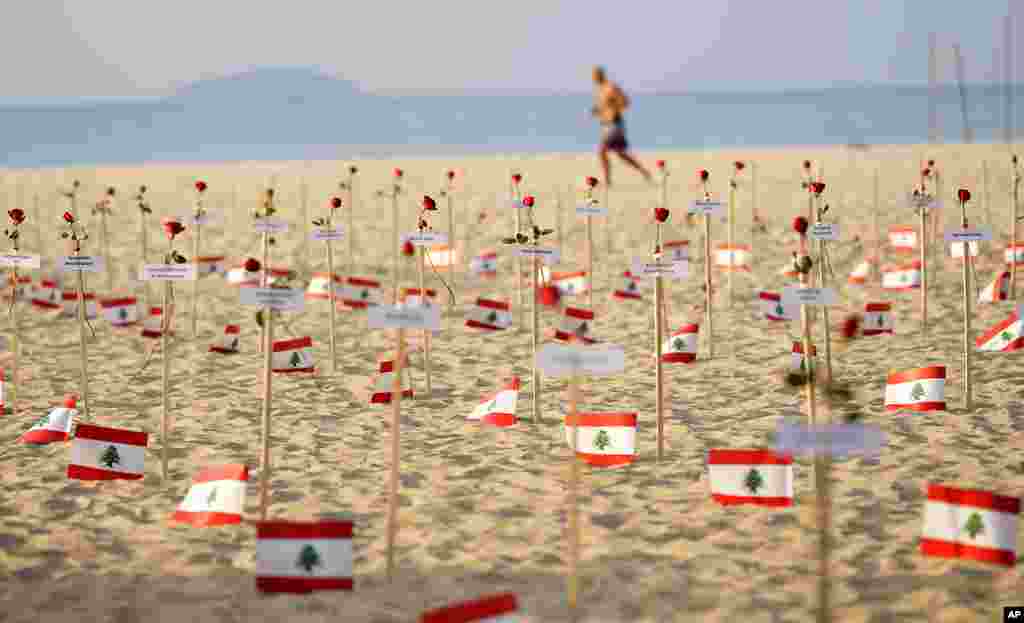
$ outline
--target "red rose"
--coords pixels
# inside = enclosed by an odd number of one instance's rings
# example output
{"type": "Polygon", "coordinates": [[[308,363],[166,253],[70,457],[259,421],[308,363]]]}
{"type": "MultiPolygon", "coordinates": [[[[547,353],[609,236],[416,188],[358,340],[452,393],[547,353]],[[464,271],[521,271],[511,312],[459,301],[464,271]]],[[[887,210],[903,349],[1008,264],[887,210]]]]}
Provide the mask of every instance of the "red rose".
{"type": "Polygon", "coordinates": [[[971,192],[967,189],[958,189],[958,198],[961,203],[965,203],[969,201],[971,197],[971,192]]]}
{"type": "Polygon", "coordinates": [[[415,246],[408,240],[403,243],[402,248],[402,254],[406,256],[413,256],[415,252],[415,246]]]}
{"type": "Polygon", "coordinates": [[[927,161],[928,167],[934,167],[935,163],[936,162],[932,159],[931,159],[927,161]]]}
{"type": "Polygon", "coordinates": [[[744,170],[745,166],[745,163],[741,161],[737,161],[733,163],[736,170],[736,171],[740,171],[744,170]]]}
{"type": "Polygon", "coordinates": [[[702,169],[698,171],[699,178],[702,182],[706,182],[709,178],[709,172],[706,170],[702,169]]]}
{"type": "Polygon", "coordinates": [[[67,223],[72,224],[76,221],[73,215],[69,212],[65,212],[63,215],[63,218],[67,223]]]}
{"type": "Polygon", "coordinates": [[[195,186],[196,190],[200,193],[204,193],[207,188],[207,184],[203,181],[200,180],[195,183],[195,186]]]}
{"type": "Polygon", "coordinates": [[[792,227],[796,232],[802,236],[805,235],[808,228],[808,222],[806,218],[802,216],[797,216],[793,221],[792,227]]]}
{"type": "Polygon", "coordinates": [[[657,160],[656,165],[659,170],[664,170],[666,165],[666,161],[664,160],[657,160]]]}
{"type": "Polygon", "coordinates": [[[11,220],[14,225],[19,225],[24,222],[25,218],[25,214],[23,210],[18,208],[16,208],[9,211],[8,213],[11,220]]]}
{"type": "Polygon", "coordinates": [[[402,169],[396,167],[393,171],[393,175],[395,178],[399,178],[399,179],[403,177],[403,173],[402,169]]]}
{"type": "Polygon", "coordinates": [[[819,195],[825,190],[826,186],[823,182],[811,182],[810,188],[815,194],[819,195]]]}
{"type": "Polygon", "coordinates": [[[244,270],[249,273],[258,272],[261,268],[261,263],[257,260],[253,258],[248,258],[244,263],[244,270]]]}
{"type": "Polygon", "coordinates": [[[427,195],[424,195],[422,202],[422,206],[424,210],[429,211],[433,211],[437,210],[436,203],[434,199],[427,195]]]}
{"type": "Polygon", "coordinates": [[[669,218],[670,212],[667,208],[662,207],[654,208],[654,216],[657,222],[662,223],[666,222],[669,218]]]}
{"type": "Polygon", "coordinates": [[[856,337],[860,328],[861,318],[859,314],[851,314],[845,318],[841,325],[840,333],[843,338],[848,340],[856,337]]]}
{"type": "Polygon", "coordinates": [[[597,186],[598,184],[598,180],[596,177],[588,176],[586,179],[586,183],[588,187],[593,188],[597,186]]]}
{"type": "Polygon", "coordinates": [[[63,403],[64,407],[71,409],[76,408],[76,403],[77,399],[75,395],[69,394],[64,399],[63,403]]]}
{"type": "Polygon", "coordinates": [[[161,220],[162,227],[170,240],[172,240],[179,234],[184,231],[185,227],[178,221],[170,218],[165,218],[161,220]]]}
{"type": "Polygon", "coordinates": [[[929,176],[931,172],[929,168],[924,168],[921,173],[922,177],[927,177],[929,176]]]}
{"type": "Polygon", "coordinates": [[[522,200],[522,202],[525,207],[531,208],[534,206],[535,200],[533,196],[525,196],[522,200]]]}
{"type": "Polygon", "coordinates": [[[331,205],[332,209],[337,209],[342,207],[342,202],[341,198],[337,197],[333,197],[335,198],[332,198],[331,205]]]}
{"type": "Polygon", "coordinates": [[[512,175],[512,179],[515,184],[519,184],[522,180],[522,175],[518,173],[512,175]]]}
{"type": "Polygon", "coordinates": [[[448,170],[447,172],[447,176],[448,180],[454,180],[456,174],[454,170],[448,170]]]}
{"type": "Polygon", "coordinates": [[[808,171],[811,169],[811,161],[807,160],[806,160],[804,161],[803,162],[803,168],[808,171]]]}

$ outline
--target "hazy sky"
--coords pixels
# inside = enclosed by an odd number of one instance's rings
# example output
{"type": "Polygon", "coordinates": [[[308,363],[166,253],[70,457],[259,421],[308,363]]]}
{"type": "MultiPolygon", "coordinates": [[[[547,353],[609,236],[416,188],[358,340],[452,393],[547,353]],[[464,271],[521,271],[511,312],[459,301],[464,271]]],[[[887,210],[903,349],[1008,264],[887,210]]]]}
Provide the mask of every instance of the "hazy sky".
{"type": "MultiPolygon", "coordinates": [[[[935,30],[943,47],[944,78],[953,79],[948,46],[958,40],[965,55],[969,81],[991,80],[995,48],[1002,43],[1000,19],[1014,0],[718,0],[697,1],[521,0],[502,2],[491,0],[288,0],[6,0],[10,6],[0,27],[0,56],[6,61],[0,97],[126,96],[168,93],[181,83],[267,66],[317,66],[326,72],[358,82],[366,89],[418,89],[529,88],[587,91],[591,64],[606,64],[612,77],[631,89],[774,89],[844,82],[921,82],[927,77],[927,32],[935,30]]],[[[1017,10],[1017,59],[1024,59],[1024,10],[1017,10]]]]}

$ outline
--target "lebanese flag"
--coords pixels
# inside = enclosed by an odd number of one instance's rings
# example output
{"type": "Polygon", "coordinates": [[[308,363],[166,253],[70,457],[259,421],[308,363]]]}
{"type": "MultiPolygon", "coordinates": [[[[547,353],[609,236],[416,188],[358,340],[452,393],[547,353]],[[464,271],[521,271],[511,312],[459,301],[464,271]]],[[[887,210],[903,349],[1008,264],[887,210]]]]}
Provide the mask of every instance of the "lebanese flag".
{"type": "Polygon", "coordinates": [[[472,259],[470,263],[470,270],[475,275],[490,278],[496,277],[497,273],[497,253],[494,251],[485,251],[472,259]]]}
{"type": "Polygon", "coordinates": [[[143,478],[145,452],[148,442],[148,433],[96,426],[87,424],[78,424],[72,443],[70,463],[67,472],[68,479],[89,480],[135,480],[143,478]]]}
{"type": "Polygon", "coordinates": [[[522,619],[518,614],[517,600],[514,594],[509,593],[490,596],[471,601],[464,602],[425,612],[420,616],[420,623],[521,623],[522,619]]]}
{"type": "Polygon", "coordinates": [[[568,413],[565,418],[566,439],[570,449],[573,448],[574,432],[578,426],[578,443],[575,448],[577,457],[596,467],[616,467],[632,463],[635,456],[635,443],[637,420],[637,413],[615,412],[611,413],[578,413],[574,416],[568,413]]]}
{"type": "MultiPolygon", "coordinates": [[[[791,370],[794,372],[804,372],[805,366],[805,360],[803,344],[801,341],[794,341],[792,346],[791,355],[791,370]]],[[[811,356],[815,358],[817,357],[816,345],[811,344],[811,356]]]]}
{"type": "Polygon", "coordinates": [[[512,322],[509,302],[478,298],[474,307],[470,309],[466,323],[467,327],[477,328],[492,331],[503,330],[509,328],[512,322]]]}
{"type": "Polygon", "coordinates": [[[1013,567],[1016,563],[1016,550],[1019,518],[1021,506],[1020,499],[981,490],[962,489],[929,483],[920,548],[923,555],[945,558],[960,558],[1013,567]]]}
{"type": "Polygon", "coordinates": [[[32,305],[45,310],[54,310],[62,308],[62,298],[58,299],[58,293],[59,287],[55,280],[43,279],[34,290],[31,301],[32,305]]]}
{"type": "Polygon", "coordinates": [[[1007,300],[1009,291],[1010,275],[1010,271],[1004,271],[998,275],[994,279],[979,295],[978,304],[992,303],[1007,300]]]}
{"type": "Polygon", "coordinates": [[[866,303],[862,323],[862,335],[869,336],[894,333],[894,322],[890,303],[866,303]]]}
{"type": "Polygon", "coordinates": [[[697,357],[699,324],[688,324],[683,326],[678,330],[670,335],[669,339],[662,345],[662,363],[693,363],[697,357]]]}
{"type": "MultiPolygon", "coordinates": [[[[963,248],[963,243],[958,242],[950,243],[950,253],[952,258],[962,262],[964,257],[963,248]]],[[[969,247],[969,252],[971,257],[977,257],[979,252],[978,241],[971,241],[968,243],[969,247]]]]}
{"type": "Polygon", "coordinates": [[[726,271],[741,271],[750,272],[751,250],[750,245],[736,245],[720,244],[716,247],[715,254],[715,266],[726,271]]]}
{"type": "Polygon", "coordinates": [[[894,252],[901,253],[912,253],[917,249],[918,241],[918,233],[914,227],[910,226],[894,226],[889,229],[888,235],[890,244],[894,252]]]}
{"type": "Polygon", "coordinates": [[[271,358],[272,373],[285,373],[314,372],[314,363],[311,336],[300,337],[296,338],[274,342],[271,358]]]}
{"type": "Polygon", "coordinates": [[[197,274],[198,277],[214,274],[226,274],[227,270],[227,262],[225,256],[200,256],[195,259],[197,274]]]}
{"type": "Polygon", "coordinates": [[[26,292],[32,289],[32,277],[28,274],[24,274],[18,275],[17,284],[14,283],[14,274],[8,274],[6,282],[7,286],[3,290],[3,299],[10,302],[11,298],[10,286],[15,286],[15,301],[22,301],[26,299],[26,292]]]}
{"type": "Polygon", "coordinates": [[[976,339],[976,347],[977,351],[1000,352],[1012,352],[1024,348],[1024,325],[1015,311],[1007,318],[976,339]]]}
{"type": "Polygon", "coordinates": [[[429,250],[426,254],[426,260],[428,265],[438,270],[449,270],[457,264],[458,256],[457,252],[448,245],[439,245],[429,250]]]}
{"type": "Polygon", "coordinates": [[[781,322],[790,321],[795,319],[795,311],[792,306],[787,306],[782,303],[781,295],[777,293],[762,291],[758,293],[758,302],[762,315],[768,320],[781,322]]]}
{"type": "MultiPolygon", "coordinates": [[[[163,314],[162,307],[151,306],[149,310],[149,315],[143,323],[142,337],[147,338],[159,338],[162,336],[163,322],[163,314]]],[[[175,331],[171,330],[168,335],[173,335],[175,331]]]]}
{"type": "Polygon", "coordinates": [[[914,261],[911,265],[897,266],[889,266],[883,269],[882,280],[882,288],[889,290],[902,290],[919,289],[921,286],[921,261],[914,261]]]}
{"type": "Polygon", "coordinates": [[[1024,265],[1024,245],[1018,245],[1014,246],[1007,246],[1004,250],[1004,260],[1007,265],[1010,265],[1014,263],[1018,266],[1024,265]]]}
{"type": "Polygon", "coordinates": [[[172,517],[172,522],[190,524],[196,527],[204,527],[237,524],[241,523],[244,510],[248,470],[247,466],[242,464],[229,464],[202,469],[194,478],[192,486],[172,517]]]}
{"type": "Polygon", "coordinates": [[[712,499],[720,504],[728,506],[746,504],[770,507],[787,507],[793,505],[793,487],[794,479],[792,457],[779,455],[768,450],[746,449],[710,449],[708,457],[708,468],[712,499]]]}
{"type": "Polygon", "coordinates": [[[614,290],[613,295],[615,298],[641,300],[642,296],[640,292],[640,286],[641,278],[633,276],[631,271],[625,271],[622,276],[622,285],[618,288],[614,290]]]}
{"type": "Polygon", "coordinates": [[[353,309],[364,309],[370,306],[377,306],[381,304],[381,287],[380,282],[373,280],[354,277],[348,277],[342,291],[342,304],[353,309]]]}
{"type": "Polygon", "coordinates": [[[566,307],[562,319],[560,326],[555,333],[555,339],[560,341],[567,342],[577,339],[581,340],[584,344],[593,344],[597,341],[590,338],[590,326],[594,318],[594,311],[570,307],[566,307]]]}
{"type": "Polygon", "coordinates": [[[492,395],[485,397],[467,418],[467,420],[478,421],[500,427],[506,427],[516,424],[516,409],[518,396],[520,388],[520,381],[518,377],[514,377],[511,381],[505,384],[504,388],[492,395]]]}
{"type": "MultiPolygon", "coordinates": [[[[421,292],[419,288],[403,288],[401,291],[401,296],[400,301],[405,303],[408,306],[418,307],[421,303],[421,292]]],[[[426,289],[427,296],[430,301],[434,301],[436,298],[436,291],[430,288],[426,289]]]]}
{"type": "Polygon", "coordinates": [[[670,262],[689,261],[689,240],[676,240],[664,242],[662,246],[664,252],[668,254],[668,258],[670,262]]]}
{"type": "MultiPolygon", "coordinates": [[[[371,397],[371,404],[390,404],[392,399],[392,394],[394,387],[394,361],[383,361],[379,363],[379,369],[374,388],[374,392],[371,397]]],[[[402,371],[401,388],[402,394],[402,398],[413,398],[414,394],[411,384],[408,371],[409,361],[408,356],[406,356],[402,371]]]]}
{"type": "Polygon", "coordinates": [[[262,271],[246,271],[243,264],[230,269],[227,274],[227,282],[242,287],[256,287],[260,286],[262,278],[262,271]]]}
{"type": "Polygon", "coordinates": [[[942,411],[946,409],[946,404],[944,400],[944,390],[946,375],[946,366],[931,366],[900,372],[895,372],[888,375],[885,393],[885,407],[887,411],[909,410],[914,411],[942,411]]]}
{"type": "Polygon", "coordinates": [[[74,419],[78,414],[78,410],[65,407],[59,407],[51,410],[49,414],[41,419],[22,435],[20,442],[24,444],[40,445],[69,440],[74,419]]]}
{"type": "Polygon", "coordinates": [[[862,285],[866,283],[870,277],[875,262],[871,259],[865,258],[857,265],[851,273],[848,279],[848,283],[851,285],[862,285]]]}
{"type": "MultiPolygon", "coordinates": [[[[331,295],[329,288],[330,275],[324,271],[320,273],[314,273],[305,294],[305,298],[311,300],[329,300],[331,295]]],[[[336,300],[341,298],[344,282],[340,276],[335,274],[333,279],[334,283],[334,294],[336,300]]]]}
{"type": "Polygon", "coordinates": [[[267,280],[267,285],[269,286],[281,281],[287,280],[293,273],[292,269],[285,267],[279,267],[277,268],[271,267],[267,280]]]}
{"type": "Polygon", "coordinates": [[[210,346],[210,352],[215,352],[225,354],[230,354],[237,353],[239,344],[240,325],[226,325],[224,334],[218,342],[210,346]]]}
{"type": "Polygon", "coordinates": [[[307,593],[320,590],[353,590],[353,574],[352,521],[321,520],[314,522],[262,521],[257,524],[256,569],[256,589],[264,593],[307,593]]]}
{"type": "Polygon", "coordinates": [[[120,298],[101,300],[100,305],[107,320],[112,326],[130,326],[138,323],[138,316],[137,301],[136,297],[124,297],[120,298]]]}
{"type": "MultiPolygon", "coordinates": [[[[63,306],[62,315],[66,317],[77,317],[78,311],[78,302],[79,298],[77,290],[65,290],[62,294],[63,306]]],[[[97,307],[94,293],[85,292],[86,310],[86,317],[94,320],[97,316],[97,307]]]]}
{"type": "Polygon", "coordinates": [[[583,271],[575,271],[577,272],[552,273],[550,278],[551,284],[557,288],[560,294],[567,296],[584,293],[588,290],[587,272],[583,271]]]}
{"type": "Polygon", "coordinates": [[[788,262],[780,269],[779,274],[784,276],[788,278],[798,278],[799,274],[796,270],[792,261],[788,262]]]}

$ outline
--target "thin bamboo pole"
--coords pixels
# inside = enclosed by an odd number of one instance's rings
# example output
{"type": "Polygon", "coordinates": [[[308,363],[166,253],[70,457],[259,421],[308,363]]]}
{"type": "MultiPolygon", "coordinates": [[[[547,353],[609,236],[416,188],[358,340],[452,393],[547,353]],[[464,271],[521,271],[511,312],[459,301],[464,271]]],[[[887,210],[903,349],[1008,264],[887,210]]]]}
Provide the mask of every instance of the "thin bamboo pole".
{"type": "Polygon", "coordinates": [[[398,531],[398,499],[400,472],[400,421],[402,390],[402,376],[405,351],[404,328],[399,328],[396,333],[397,347],[397,355],[394,367],[394,382],[392,390],[391,447],[391,459],[389,485],[387,524],[387,576],[389,581],[393,581],[395,564],[394,549],[398,531]]]}
{"type": "Polygon", "coordinates": [[[920,234],[919,238],[921,273],[921,303],[922,325],[922,335],[927,334],[927,301],[928,297],[927,264],[928,235],[927,231],[928,213],[927,207],[923,206],[920,209],[920,234]]]}
{"type": "MultiPolygon", "coordinates": [[[[535,426],[540,423],[540,375],[537,363],[537,354],[539,342],[539,306],[538,297],[540,261],[536,253],[532,259],[532,348],[533,352],[531,386],[533,396],[532,405],[532,420],[535,426]]],[[[533,245],[536,250],[538,244],[538,239],[534,238],[533,245]]]]}
{"type": "MultiPolygon", "coordinates": [[[[90,421],[90,404],[88,379],[87,356],[86,311],[85,288],[84,272],[79,271],[77,275],[78,297],[78,310],[80,353],[80,382],[82,390],[83,416],[85,421],[90,421]]],[[[73,255],[78,258],[81,254],[81,240],[75,240],[73,255]]]]}
{"type": "Polygon", "coordinates": [[[704,219],[705,230],[704,233],[705,277],[705,292],[706,306],[705,323],[707,327],[708,359],[713,359],[714,355],[713,324],[713,308],[711,260],[711,215],[705,212],[704,219]]]}
{"type": "Polygon", "coordinates": [[[655,331],[656,385],[657,445],[657,460],[661,462],[664,452],[664,384],[662,354],[662,345],[664,333],[664,316],[662,307],[664,303],[663,279],[660,274],[655,277],[655,298],[654,303],[655,331]]]}
{"type": "MultiPolygon", "coordinates": [[[[972,395],[970,358],[971,344],[971,304],[969,267],[972,261],[969,251],[969,244],[965,241],[963,245],[963,259],[962,274],[963,296],[963,349],[962,364],[963,368],[962,375],[962,400],[963,408],[967,411],[971,411],[972,395]]],[[[966,201],[960,200],[961,212],[961,227],[967,230],[968,222],[966,211],[966,201]]]]}
{"type": "MultiPolygon", "coordinates": [[[[431,330],[424,328],[422,334],[423,338],[424,358],[424,366],[426,389],[427,396],[432,395],[432,380],[430,359],[431,341],[431,330]]],[[[419,249],[418,274],[420,301],[421,307],[427,307],[430,303],[425,286],[425,265],[426,247],[422,245],[419,249]]]]}
{"type": "Polygon", "coordinates": [[[1018,252],[1016,248],[1017,242],[1017,231],[1019,196],[1020,176],[1020,172],[1017,166],[1017,160],[1015,155],[1012,162],[1013,166],[1011,173],[1011,213],[1010,236],[1010,244],[1012,251],[1012,260],[1010,263],[1010,272],[1009,299],[1015,301],[1016,299],[1016,289],[1017,263],[1018,252]]]}
{"type": "Polygon", "coordinates": [[[346,186],[347,224],[346,234],[348,239],[347,244],[347,258],[348,276],[353,276],[355,272],[354,255],[354,230],[353,223],[355,207],[354,200],[354,181],[357,170],[355,166],[350,166],[348,181],[346,186]]]}
{"type": "Polygon", "coordinates": [[[393,246],[392,267],[393,295],[392,300],[396,305],[399,301],[398,283],[399,279],[398,271],[399,269],[399,258],[401,251],[399,228],[398,190],[396,186],[392,193],[392,236],[393,246]]]}
{"type": "Polygon", "coordinates": [[[570,455],[570,467],[568,499],[569,559],[567,585],[567,598],[571,620],[575,621],[577,616],[576,610],[578,597],[578,567],[580,552],[580,535],[578,497],[579,475],[579,460],[577,456],[577,450],[579,446],[579,430],[580,426],[578,408],[579,378],[574,374],[569,381],[569,403],[568,408],[570,420],[573,426],[572,443],[572,451],[570,455]]]}
{"type": "Polygon", "coordinates": [[[730,187],[728,203],[728,231],[729,263],[729,268],[727,276],[728,298],[728,308],[733,309],[733,274],[735,270],[735,261],[736,253],[734,248],[735,238],[735,213],[736,191],[734,183],[730,183],[730,187]]]}
{"type": "Polygon", "coordinates": [[[592,217],[588,215],[586,219],[587,249],[587,259],[588,299],[588,308],[593,312],[593,292],[595,284],[595,280],[593,270],[593,238],[592,217]]]}
{"type": "MultiPolygon", "coordinates": [[[[170,415],[169,394],[170,363],[168,335],[170,330],[171,281],[164,281],[161,317],[161,334],[162,392],[161,447],[162,477],[165,484],[168,480],[169,444],[169,419],[170,415]]],[[[166,263],[171,263],[169,255],[166,263]]],[[[169,241],[169,247],[173,243],[169,241]]]]}
{"type": "MultiPolygon", "coordinates": [[[[264,314],[263,325],[264,329],[263,344],[264,365],[263,370],[262,438],[261,457],[261,477],[260,510],[262,520],[266,520],[269,506],[269,489],[271,474],[271,459],[270,454],[272,383],[273,323],[273,311],[269,305],[264,307],[264,314]]],[[[263,288],[268,287],[270,270],[269,263],[270,233],[264,232],[263,237],[263,250],[264,262],[263,288]]]]}
{"type": "MultiPolygon", "coordinates": [[[[330,308],[329,312],[330,332],[329,330],[331,366],[332,373],[337,373],[336,304],[336,289],[333,250],[332,240],[329,237],[326,241],[327,251],[327,259],[329,279],[329,300],[330,308]]],[[[329,215],[327,222],[329,231],[333,231],[332,219],[329,215]]]]}
{"type": "MultiPolygon", "coordinates": [[[[524,326],[523,318],[524,310],[523,287],[523,274],[521,257],[517,254],[515,258],[516,282],[517,296],[518,320],[517,324],[520,328],[524,326]]],[[[521,198],[518,183],[514,181],[512,183],[513,195],[518,205],[515,211],[515,227],[517,234],[522,231],[521,222],[521,209],[522,211],[521,198]]]]}
{"type": "MultiPolygon", "coordinates": [[[[192,338],[196,338],[198,334],[198,321],[199,275],[197,274],[191,285],[191,295],[190,326],[192,338]]],[[[201,206],[196,212],[196,216],[193,220],[193,261],[198,269],[201,244],[201,235],[202,225],[198,222],[202,219],[200,215],[202,211],[201,206]]]]}

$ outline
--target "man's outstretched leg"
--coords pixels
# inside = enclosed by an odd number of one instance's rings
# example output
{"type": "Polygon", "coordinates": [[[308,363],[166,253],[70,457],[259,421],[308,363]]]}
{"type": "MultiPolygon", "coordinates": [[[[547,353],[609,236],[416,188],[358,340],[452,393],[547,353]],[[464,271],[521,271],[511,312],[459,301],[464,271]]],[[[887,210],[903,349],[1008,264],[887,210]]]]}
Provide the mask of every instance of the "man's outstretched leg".
{"type": "Polygon", "coordinates": [[[650,183],[653,179],[649,171],[646,170],[632,155],[625,151],[620,151],[618,154],[620,158],[643,174],[646,180],[650,183]]]}
{"type": "Polygon", "coordinates": [[[598,155],[604,178],[605,183],[607,187],[611,187],[610,166],[608,155],[608,149],[603,144],[599,150],[598,155]]]}

